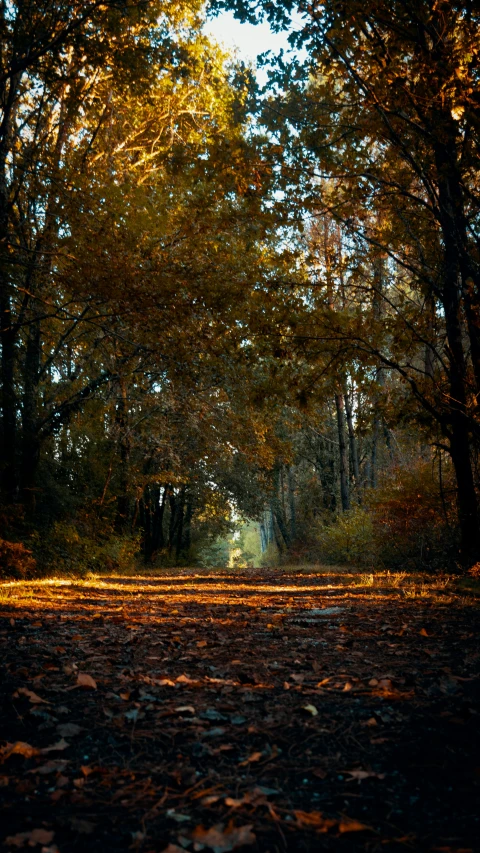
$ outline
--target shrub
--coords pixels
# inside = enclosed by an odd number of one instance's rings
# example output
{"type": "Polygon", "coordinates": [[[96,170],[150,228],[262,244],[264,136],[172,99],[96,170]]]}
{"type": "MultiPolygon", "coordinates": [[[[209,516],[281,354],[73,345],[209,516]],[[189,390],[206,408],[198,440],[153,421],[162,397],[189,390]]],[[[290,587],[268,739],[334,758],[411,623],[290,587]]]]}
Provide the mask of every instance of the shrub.
{"type": "Polygon", "coordinates": [[[375,566],[380,562],[377,543],[375,538],[374,521],[371,513],[359,506],[338,516],[330,523],[323,523],[315,528],[315,538],[317,557],[321,562],[369,567],[375,566]]]}
{"type": "Polygon", "coordinates": [[[27,578],[35,574],[36,566],[36,561],[32,554],[32,551],[26,548],[23,544],[0,539],[0,577],[5,578],[27,578]]]}

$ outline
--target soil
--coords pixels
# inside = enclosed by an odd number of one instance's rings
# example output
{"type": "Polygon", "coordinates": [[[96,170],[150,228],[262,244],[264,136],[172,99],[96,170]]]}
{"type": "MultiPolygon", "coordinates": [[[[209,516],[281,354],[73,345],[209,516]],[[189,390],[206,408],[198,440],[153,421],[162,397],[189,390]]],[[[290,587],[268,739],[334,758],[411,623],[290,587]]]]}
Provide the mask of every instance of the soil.
{"type": "Polygon", "coordinates": [[[412,585],[391,577],[383,582],[357,576],[287,573],[274,569],[216,573],[179,571],[148,578],[100,578],[89,581],[22,582],[0,585],[0,763],[1,843],[6,851],[34,847],[38,853],[123,853],[131,850],[145,853],[242,850],[265,853],[292,851],[435,851],[463,853],[480,849],[479,603],[432,584],[412,585]]]}

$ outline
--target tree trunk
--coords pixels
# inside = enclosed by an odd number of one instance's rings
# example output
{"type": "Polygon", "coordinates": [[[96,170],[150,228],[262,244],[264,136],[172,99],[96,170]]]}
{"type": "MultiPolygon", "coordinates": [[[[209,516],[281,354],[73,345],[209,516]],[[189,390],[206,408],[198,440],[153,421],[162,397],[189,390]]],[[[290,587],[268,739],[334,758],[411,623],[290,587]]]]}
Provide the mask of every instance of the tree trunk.
{"type": "MultiPolygon", "coordinates": [[[[478,509],[471,458],[471,440],[468,422],[467,366],[463,343],[463,327],[459,283],[461,275],[461,257],[459,233],[462,229],[462,207],[461,192],[451,174],[451,153],[446,146],[440,145],[435,150],[437,167],[444,254],[444,275],[442,296],[448,345],[450,392],[450,409],[449,418],[451,426],[450,447],[457,483],[458,509],[461,534],[461,562],[466,566],[479,560],[480,544],[478,509]]],[[[478,334],[478,330],[469,328],[472,360],[478,383],[480,387],[480,361],[476,365],[476,352],[472,346],[472,341],[478,334]]]]}
{"type": "Polygon", "coordinates": [[[25,507],[31,512],[35,512],[36,502],[37,471],[40,455],[40,442],[38,432],[38,391],[40,360],[40,320],[35,320],[29,325],[25,357],[22,415],[22,442],[21,483],[22,497],[25,507]]]}
{"type": "Polygon", "coordinates": [[[178,564],[182,552],[183,536],[184,515],[185,507],[185,494],[186,490],[184,485],[181,489],[177,499],[176,516],[177,514],[176,528],[175,545],[176,563],[178,564]]]}
{"type": "Polygon", "coordinates": [[[353,478],[358,496],[358,492],[360,485],[360,471],[358,449],[358,445],[354,427],[352,401],[347,391],[344,396],[345,409],[349,440],[350,458],[353,478]]]}
{"type": "Polygon", "coordinates": [[[154,492],[155,507],[153,515],[151,550],[150,557],[157,551],[164,547],[164,541],[163,522],[166,503],[166,488],[164,488],[161,497],[160,496],[161,487],[155,487],[154,492]]]}
{"type": "Polygon", "coordinates": [[[452,426],[452,431],[450,443],[450,450],[456,477],[457,489],[457,498],[458,512],[461,536],[461,543],[460,560],[462,565],[467,568],[480,561],[480,529],[477,502],[470,453],[468,431],[464,422],[460,420],[452,426]]]}
{"type": "Polygon", "coordinates": [[[15,499],[18,486],[16,464],[17,401],[15,386],[16,344],[16,331],[12,316],[12,301],[11,284],[12,268],[9,243],[9,209],[8,160],[15,137],[15,113],[17,109],[17,93],[23,72],[13,76],[10,80],[2,83],[0,89],[0,100],[3,114],[0,130],[0,336],[2,351],[1,361],[2,409],[2,437],[0,467],[0,473],[3,494],[8,502],[15,499]]]}
{"type": "Polygon", "coordinates": [[[16,350],[15,341],[16,335],[12,323],[10,299],[6,284],[2,282],[3,288],[0,297],[0,312],[2,353],[1,357],[2,405],[2,451],[1,466],[2,490],[8,502],[15,498],[17,487],[16,456],[17,406],[15,387],[15,372],[16,350]]]}
{"type": "Polygon", "coordinates": [[[118,534],[124,534],[127,525],[130,509],[130,499],[129,490],[130,484],[129,473],[130,449],[130,441],[128,431],[128,406],[127,389],[125,381],[122,377],[119,381],[119,395],[116,410],[116,424],[119,431],[119,440],[118,438],[120,464],[117,503],[117,510],[115,522],[115,529],[118,534]]]}
{"type": "Polygon", "coordinates": [[[290,525],[290,534],[293,541],[297,538],[296,511],[295,502],[295,493],[294,474],[292,466],[289,466],[287,475],[288,479],[288,489],[289,501],[290,517],[289,521],[290,525]]]}
{"type": "Polygon", "coordinates": [[[183,546],[186,557],[188,559],[190,553],[191,543],[191,527],[193,515],[193,495],[189,489],[186,500],[186,508],[184,522],[184,541],[183,546]]]}
{"type": "Polygon", "coordinates": [[[348,457],[346,440],[344,399],[343,394],[336,394],[335,399],[337,418],[337,424],[339,443],[339,462],[340,488],[342,511],[346,511],[350,508],[349,487],[348,473],[349,469],[348,464],[348,457]]]}

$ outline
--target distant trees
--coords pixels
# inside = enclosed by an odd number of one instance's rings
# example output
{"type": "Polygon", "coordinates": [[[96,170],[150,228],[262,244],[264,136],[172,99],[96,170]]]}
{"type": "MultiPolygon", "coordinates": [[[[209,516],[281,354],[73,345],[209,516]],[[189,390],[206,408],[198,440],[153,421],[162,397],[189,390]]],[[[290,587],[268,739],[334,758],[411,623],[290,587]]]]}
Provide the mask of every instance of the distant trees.
{"type": "MultiPolygon", "coordinates": [[[[49,0],[45,3],[0,3],[0,291],[1,396],[0,469],[4,553],[21,562],[18,539],[52,563],[53,548],[120,561],[120,551],[177,562],[195,559],[201,544],[230,529],[232,509],[261,522],[264,544],[291,555],[319,524],[327,531],[340,516],[345,535],[370,512],[389,530],[396,505],[407,529],[427,523],[428,513],[412,514],[399,494],[413,495],[415,478],[406,461],[409,452],[432,518],[453,533],[448,454],[455,474],[462,561],[467,567],[478,560],[480,317],[478,169],[478,11],[471,3],[382,2],[264,3],[266,14],[277,27],[286,26],[291,9],[298,8],[304,23],[290,38],[309,53],[306,63],[280,61],[272,69],[269,89],[255,103],[251,70],[230,60],[202,34],[202,4],[159,0],[89,3],[49,0]],[[385,494],[387,480],[397,492],[397,504],[385,494]],[[382,495],[383,516],[373,495],[382,495]]],[[[238,13],[254,17],[263,4],[241,2],[238,13]]]]}
{"type": "Polygon", "coordinates": [[[339,348],[356,341],[357,358],[372,357],[379,385],[388,371],[395,371],[409,390],[413,410],[424,427],[428,422],[430,439],[448,448],[456,474],[459,519],[462,535],[462,558],[466,564],[478,559],[480,545],[476,474],[479,434],[480,287],[478,162],[480,105],[478,84],[480,19],[478,6],[466,0],[438,2],[384,2],[240,3],[222,3],[250,19],[263,10],[275,27],[286,26],[292,8],[302,15],[303,25],[294,27],[289,41],[308,50],[306,64],[280,62],[270,81],[278,84],[278,98],[272,89],[262,108],[265,122],[284,152],[282,162],[284,188],[290,189],[305,217],[328,216],[341,226],[350,259],[349,291],[355,287],[357,308],[321,321],[321,339],[328,335],[339,348]]]}

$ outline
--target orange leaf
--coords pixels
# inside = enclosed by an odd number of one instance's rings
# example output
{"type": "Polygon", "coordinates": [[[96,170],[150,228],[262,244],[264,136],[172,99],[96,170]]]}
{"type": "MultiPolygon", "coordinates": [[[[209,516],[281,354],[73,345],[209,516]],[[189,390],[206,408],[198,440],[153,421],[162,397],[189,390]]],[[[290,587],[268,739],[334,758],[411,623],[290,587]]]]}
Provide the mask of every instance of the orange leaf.
{"type": "Polygon", "coordinates": [[[228,853],[238,847],[255,843],[257,837],[251,831],[253,824],[236,827],[230,822],[225,831],[223,824],[218,824],[207,830],[202,826],[197,826],[192,833],[192,840],[212,849],[217,853],[228,853]]]}
{"type": "Polygon", "coordinates": [[[13,744],[7,744],[5,753],[4,758],[8,758],[11,754],[18,754],[28,758],[32,757],[39,754],[39,750],[33,747],[29,744],[25,742],[18,741],[13,744]]]}
{"type": "Polygon", "coordinates": [[[367,831],[371,830],[371,828],[354,819],[345,818],[340,821],[338,828],[341,834],[349,832],[367,831]]]}
{"type": "Polygon", "coordinates": [[[19,848],[24,846],[25,842],[28,842],[28,845],[32,847],[38,844],[47,845],[53,840],[55,832],[41,828],[39,828],[28,832],[18,833],[16,835],[7,837],[4,843],[8,846],[15,846],[19,848]]]}
{"type": "Polygon", "coordinates": [[[298,824],[302,827],[313,827],[320,832],[326,832],[331,828],[337,824],[336,820],[328,818],[324,818],[322,813],[317,811],[307,812],[296,810],[294,814],[298,824]]]}
{"type": "Polygon", "coordinates": [[[250,763],[258,762],[262,757],[262,752],[253,752],[248,758],[243,761],[239,763],[239,766],[245,766],[249,764],[250,763]]]}
{"type": "Polygon", "coordinates": [[[89,674],[80,672],[77,677],[77,685],[80,686],[91,689],[97,689],[97,683],[89,674]]]}
{"type": "Polygon", "coordinates": [[[30,702],[34,704],[39,704],[41,703],[50,704],[40,697],[35,693],[27,688],[20,688],[15,692],[14,697],[19,695],[23,695],[29,698],[30,702]]]}

